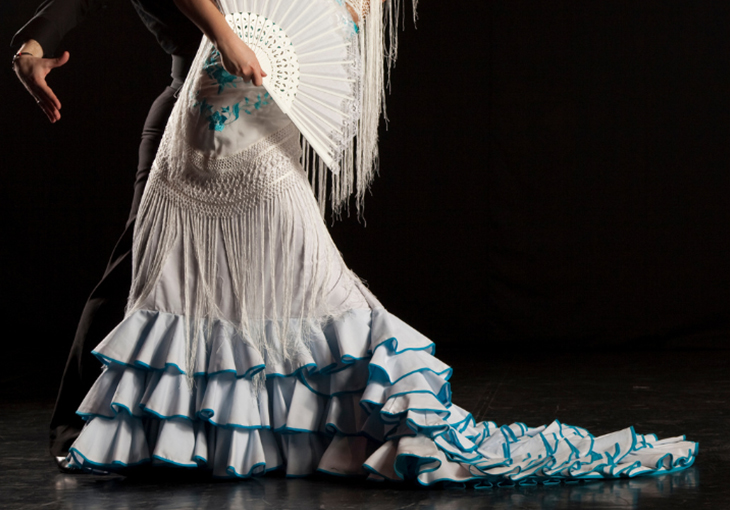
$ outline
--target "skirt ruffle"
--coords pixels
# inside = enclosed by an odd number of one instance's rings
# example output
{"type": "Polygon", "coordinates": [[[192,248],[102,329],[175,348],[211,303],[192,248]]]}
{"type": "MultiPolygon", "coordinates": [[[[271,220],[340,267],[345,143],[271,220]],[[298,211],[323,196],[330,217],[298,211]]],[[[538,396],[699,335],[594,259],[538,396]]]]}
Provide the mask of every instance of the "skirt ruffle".
{"type": "MultiPolygon", "coordinates": [[[[434,357],[434,343],[382,308],[370,310],[350,310],[333,321],[305,325],[311,352],[291,360],[267,360],[222,320],[206,326],[198,336],[193,385],[187,377],[185,319],[176,314],[139,310],[128,317],[93,351],[106,367],[77,412],[89,421],[70,451],[69,462],[80,467],[125,472],[149,463],[203,469],[218,477],[247,477],[282,468],[288,476],[304,476],[317,472],[395,481],[413,479],[427,486],[439,482],[468,483],[477,485],[550,483],[565,480],[628,477],[672,472],[692,465],[698,445],[681,437],[659,440],[656,436],[637,434],[632,427],[596,438],[582,428],[559,423],[533,428],[520,423],[498,427],[494,422],[475,422],[473,416],[451,402],[450,367],[434,357]]],[[[267,327],[272,336],[280,328],[267,327]]]]}

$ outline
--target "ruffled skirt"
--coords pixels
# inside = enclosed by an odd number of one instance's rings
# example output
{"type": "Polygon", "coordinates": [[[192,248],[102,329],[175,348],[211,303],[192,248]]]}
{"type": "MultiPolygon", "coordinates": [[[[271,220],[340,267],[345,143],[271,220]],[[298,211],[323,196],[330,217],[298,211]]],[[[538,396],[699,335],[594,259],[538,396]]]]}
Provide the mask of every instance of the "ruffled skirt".
{"type": "Polygon", "coordinates": [[[533,428],[520,423],[498,427],[493,421],[476,423],[472,415],[451,402],[450,368],[433,356],[434,343],[382,308],[352,310],[312,331],[311,357],[288,366],[269,367],[260,354],[236,338],[235,330],[223,322],[212,325],[212,333],[198,349],[193,386],[185,378],[185,337],[183,317],[161,312],[141,311],[129,316],[94,352],[107,366],[78,411],[90,421],[70,451],[70,459],[81,467],[126,472],[147,464],[201,469],[217,477],[248,477],[282,469],[288,476],[303,476],[318,472],[383,480],[415,479],[426,486],[439,482],[473,483],[483,487],[498,483],[551,483],[563,480],[628,477],[669,473],[692,465],[698,446],[682,437],[659,440],[656,436],[639,434],[630,428],[595,438],[585,429],[556,422],[533,428]],[[252,381],[256,374],[266,374],[265,388],[255,393],[252,381]]]}
{"type": "Polygon", "coordinates": [[[89,421],[68,454],[71,465],[126,473],[145,465],[176,466],[204,471],[218,477],[248,477],[279,469],[289,476],[303,476],[318,472],[383,480],[414,479],[427,486],[441,481],[489,486],[494,483],[531,483],[669,473],[692,465],[698,445],[681,437],[659,440],[656,436],[637,434],[632,427],[596,438],[582,428],[556,422],[533,428],[520,423],[500,427],[489,421],[477,423],[469,413],[451,402],[450,368],[434,356],[434,343],[387,311],[346,266],[332,242],[299,161],[298,133],[279,110],[257,91],[224,73],[209,45],[204,46],[197,65],[204,63],[197,80],[189,80],[182,92],[199,98],[192,111],[175,111],[172,116],[191,129],[201,146],[188,146],[188,133],[176,133],[174,120],[168,126],[144,196],[135,233],[134,280],[127,317],[94,351],[105,368],[77,412],[89,421]],[[186,168],[176,168],[171,147],[186,147],[186,168]],[[256,140],[238,153],[233,149],[248,137],[256,140]]]}

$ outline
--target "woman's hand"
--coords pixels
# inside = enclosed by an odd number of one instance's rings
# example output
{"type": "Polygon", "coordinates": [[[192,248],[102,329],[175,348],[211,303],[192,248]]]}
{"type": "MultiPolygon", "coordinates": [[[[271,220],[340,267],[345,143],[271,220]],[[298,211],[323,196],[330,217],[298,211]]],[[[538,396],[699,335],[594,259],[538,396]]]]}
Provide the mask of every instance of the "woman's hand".
{"type": "Polygon", "coordinates": [[[221,55],[221,62],[225,70],[233,75],[242,77],[245,82],[251,81],[256,86],[262,86],[262,78],[268,76],[262,69],[259,62],[252,49],[247,45],[237,36],[231,32],[230,36],[223,39],[217,46],[217,48],[221,55]]]}
{"type": "Polygon", "coordinates": [[[231,74],[242,77],[246,81],[253,81],[254,85],[262,86],[262,77],[266,77],[254,53],[232,30],[222,14],[211,0],[173,0],[178,8],[195,23],[220,52],[224,69],[231,74]]]}
{"type": "Polygon", "coordinates": [[[61,118],[60,110],[61,104],[57,97],[47,84],[46,77],[50,71],[67,63],[69,59],[69,52],[64,52],[59,58],[42,58],[43,52],[40,44],[33,40],[29,40],[18,51],[32,53],[28,55],[22,55],[14,60],[13,67],[18,78],[34,99],[52,124],[61,118]]]}

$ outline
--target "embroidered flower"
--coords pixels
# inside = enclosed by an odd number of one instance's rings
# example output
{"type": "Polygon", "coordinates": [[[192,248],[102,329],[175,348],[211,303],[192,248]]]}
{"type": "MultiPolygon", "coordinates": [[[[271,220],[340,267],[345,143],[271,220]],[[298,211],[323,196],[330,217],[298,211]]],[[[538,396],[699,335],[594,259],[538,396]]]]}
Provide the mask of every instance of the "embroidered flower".
{"type": "Polygon", "coordinates": [[[214,49],[211,54],[205,62],[203,68],[210,79],[215,81],[218,85],[218,94],[221,94],[225,88],[236,88],[236,82],[240,77],[231,74],[225,70],[219,60],[220,53],[214,49]]]}
{"type": "Polygon", "coordinates": [[[210,130],[221,132],[225,126],[239,119],[240,115],[240,104],[238,103],[231,106],[226,106],[214,111],[213,106],[209,104],[205,98],[203,98],[202,102],[197,102],[192,106],[199,108],[201,115],[204,115],[209,124],[208,126],[210,130]]]}
{"type": "Polygon", "coordinates": [[[223,131],[227,117],[220,112],[217,111],[208,117],[209,123],[209,129],[214,130],[219,132],[223,131]]]}
{"type": "MultiPolygon", "coordinates": [[[[252,103],[248,97],[244,98],[244,102],[246,107],[251,107],[252,105],[254,110],[260,110],[264,106],[271,104],[271,98],[268,93],[264,93],[264,95],[258,94],[256,101],[252,103]]],[[[250,109],[244,109],[244,112],[250,115],[253,113],[250,109]]]]}

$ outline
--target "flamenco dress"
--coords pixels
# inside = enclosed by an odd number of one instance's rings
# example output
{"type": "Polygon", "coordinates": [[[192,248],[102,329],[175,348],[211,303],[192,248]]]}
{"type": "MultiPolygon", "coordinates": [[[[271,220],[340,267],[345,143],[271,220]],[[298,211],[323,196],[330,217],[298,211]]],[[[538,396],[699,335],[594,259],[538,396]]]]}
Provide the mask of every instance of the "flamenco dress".
{"type": "Polygon", "coordinates": [[[93,351],[105,368],[77,411],[88,422],[69,452],[70,465],[128,473],[142,466],[176,466],[204,471],[216,477],[243,478],[281,469],[290,477],[320,472],[385,480],[414,479],[424,485],[452,482],[489,486],[496,483],[528,483],[665,474],[688,467],[695,459],[698,445],[681,437],[665,439],[637,433],[631,428],[594,438],[586,429],[557,422],[533,428],[520,423],[501,426],[489,421],[477,423],[470,413],[451,402],[450,368],[434,356],[434,342],[388,312],[345,264],[330,237],[301,162],[300,133],[265,92],[225,72],[216,51],[205,42],[197,60],[194,101],[177,105],[167,128],[143,198],[134,241],[134,277],[126,317],[93,351]],[[183,147],[183,166],[174,153],[183,147]]]}

